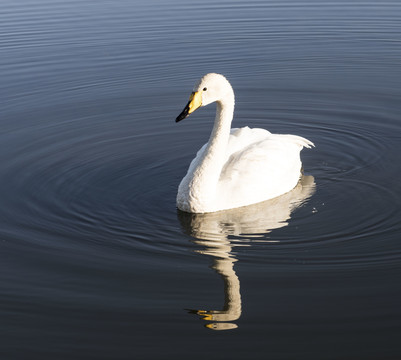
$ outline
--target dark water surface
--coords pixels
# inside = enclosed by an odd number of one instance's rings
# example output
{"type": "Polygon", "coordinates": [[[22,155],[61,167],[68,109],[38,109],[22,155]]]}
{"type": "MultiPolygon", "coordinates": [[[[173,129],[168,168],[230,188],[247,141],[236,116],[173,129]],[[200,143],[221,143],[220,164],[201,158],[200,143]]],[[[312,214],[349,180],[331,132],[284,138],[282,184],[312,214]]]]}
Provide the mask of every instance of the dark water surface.
{"type": "Polygon", "coordinates": [[[0,200],[0,354],[3,359],[401,359],[401,164],[401,3],[397,1],[210,1],[118,1],[4,0],[0,14],[0,200]],[[176,189],[197,149],[208,139],[215,106],[204,108],[179,125],[173,121],[185,104],[195,81],[206,72],[225,73],[237,93],[234,126],[265,127],[273,132],[298,134],[314,141],[316,149],[302,151],[305,175],[297,188],[283,197],[244,209],[197,216],[177,212],[175,205],[176,189]]]}

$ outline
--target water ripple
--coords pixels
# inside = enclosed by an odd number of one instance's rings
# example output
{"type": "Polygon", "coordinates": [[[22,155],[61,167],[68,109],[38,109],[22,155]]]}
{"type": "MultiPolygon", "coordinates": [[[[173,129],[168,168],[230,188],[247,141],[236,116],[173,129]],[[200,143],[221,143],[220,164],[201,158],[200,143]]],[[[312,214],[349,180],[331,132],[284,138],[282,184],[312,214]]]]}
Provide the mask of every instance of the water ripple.
{"type": "MultiPolygon", "coordinates": [[[[78,123],[69,121],[22,130],[18,132],[29,131],[31,140],[15,149],[4,166],[9,177],[15,180],[4,200],[16,204],[1,214],[9,220],[8,232],[27,240],[31,234],[52,233],[61,238],[75,238],[93,245],[135,250],[149,253],[187,254],[189,242],[182,241],[184,234],[203,242],[202,247],[220,239],[229,239],[235,252],[244,259],[289,264],[299,261],[320,266],[354,266],[398,260],[401,254],[397,249],[387,246],[381,250],[373,246],[374,239],[385,239],[387,235],[400,231],[398,193],[378,176],[383,168],[388,166],[388,155],[392,146],[375,126],[362,127],[354,119],[362,114],[344,109],[341,114],[342,122],[330,121],[330,117],[337,118],[339,114],[329,109],[313,115],[318,119],[300,123],[288,119],[278,110],[273,116],[279,114],[285,117],[270,121],[270,127],[297,128],[300,133],[316,141],[316,149],[303,151],[304,165],[308,180],[297,190],[278,199],[264,204],[208,216],[176,214],[174,201],[177,185],[193,152],[193,140],[199,137],[199,133],[192,130],[197,126],[201,132],[208,132],[208,123],[178,128],[155,113],[153,121],[158,124],[158,132],[154,131],[154,122],[143,127],[142,131],[129,133],[124,119],[122,124],[110,124],[107,119],[85,118],[78,123]],[[350,249],[357,241],[360,247],[349,254],[336,252],[339,243],[350,249]],[[160,147],[149,147],[150,142],[164,144],[165,153],[161,156],[160,147]],[[326,255],[331,247],[335,250],[331,256],[326,255]],[[188,149],[188,154],[183,153],[182,148],[188,149]],[[243,252],[237,249],[245,246],[243,252]]],[[[256,115],[255,126],[265,126],[258,121],[256,115]]],[[[133,114],[139,119],[142,114],[133,114]]]]}

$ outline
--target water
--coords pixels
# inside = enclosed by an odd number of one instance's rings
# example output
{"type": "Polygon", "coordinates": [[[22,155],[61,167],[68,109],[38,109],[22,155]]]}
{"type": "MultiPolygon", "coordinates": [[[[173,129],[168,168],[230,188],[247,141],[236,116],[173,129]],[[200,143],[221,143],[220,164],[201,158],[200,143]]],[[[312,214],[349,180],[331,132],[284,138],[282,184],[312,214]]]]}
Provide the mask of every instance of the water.
{"type": "Polygon", "coordinates": [[[0,137],[0,265],[0,352],[3,359],[162,359],[166,358],[253,359],[393,359],[401,356],[401,294],[400,195],[401,111],[401,6],[398,1],[376,2],[371,1],[247,2],[212,1],[90,1],[4,1],[0,15],[1,80],[0,137]],[[300,185],[286,196],[245,209],[198,216],[177,212],[175,205],[176,188],[196,150],[208,139],[214,107],[203,108],[178,125],[173,122],[184,106],[196,80],[207,72],[225,73],[237,93],[234,126],[264,127],[273,132],[298,134],[312,140],[317,148],[301,152],[305,175],[300,185]]]}

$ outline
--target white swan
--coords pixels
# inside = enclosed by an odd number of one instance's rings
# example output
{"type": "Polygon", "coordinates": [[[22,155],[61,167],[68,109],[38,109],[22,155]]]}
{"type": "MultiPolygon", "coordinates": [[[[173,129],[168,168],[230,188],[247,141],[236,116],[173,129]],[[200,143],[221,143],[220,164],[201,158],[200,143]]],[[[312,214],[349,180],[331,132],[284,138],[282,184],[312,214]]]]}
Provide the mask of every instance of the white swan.
{"type": "Polygon", "coordinates": [[[270,199],[286,193],[296,186],[300,177],[301,169],[300,151],[305,147],[315,146],[308,140],[299,136],[272,134],[266,130],[257,128],[253,129],[246,127],[238,129],[230,129],[234,110],[234,93],[230,84],[223,75],[211,73],[201,78],[196,84],[188,103],[180,115],[176,118],[176,122],[181,121],[198,108],[209,104],[213,102],[217,102],[216,116],[213,129],[208,142],[200,149],[190,165],[187,173],[179,185],[177,197],[177,207],[183,211],[193,213],[201,213],[214,212],[249,205],[270,199]]]}

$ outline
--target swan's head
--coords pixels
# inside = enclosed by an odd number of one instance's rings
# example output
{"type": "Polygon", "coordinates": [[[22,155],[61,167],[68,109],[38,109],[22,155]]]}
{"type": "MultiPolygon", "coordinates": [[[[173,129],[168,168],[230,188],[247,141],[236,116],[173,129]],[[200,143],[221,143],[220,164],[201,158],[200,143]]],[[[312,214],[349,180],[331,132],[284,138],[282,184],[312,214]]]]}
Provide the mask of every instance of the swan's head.
{"type": "Polygon", "coordinates": [[[176,123],[184,119],[201,106],[205,106],[213,102],[220,102],[224,100],[228,101],[230,99],[234,100],[234,94],[231,86],[227,79],[222,75],[213,73],[209,73],[201,78],[195,85],[193,91],[190,96],[189,102],[181,113],[176,119],[176,123]]]}

